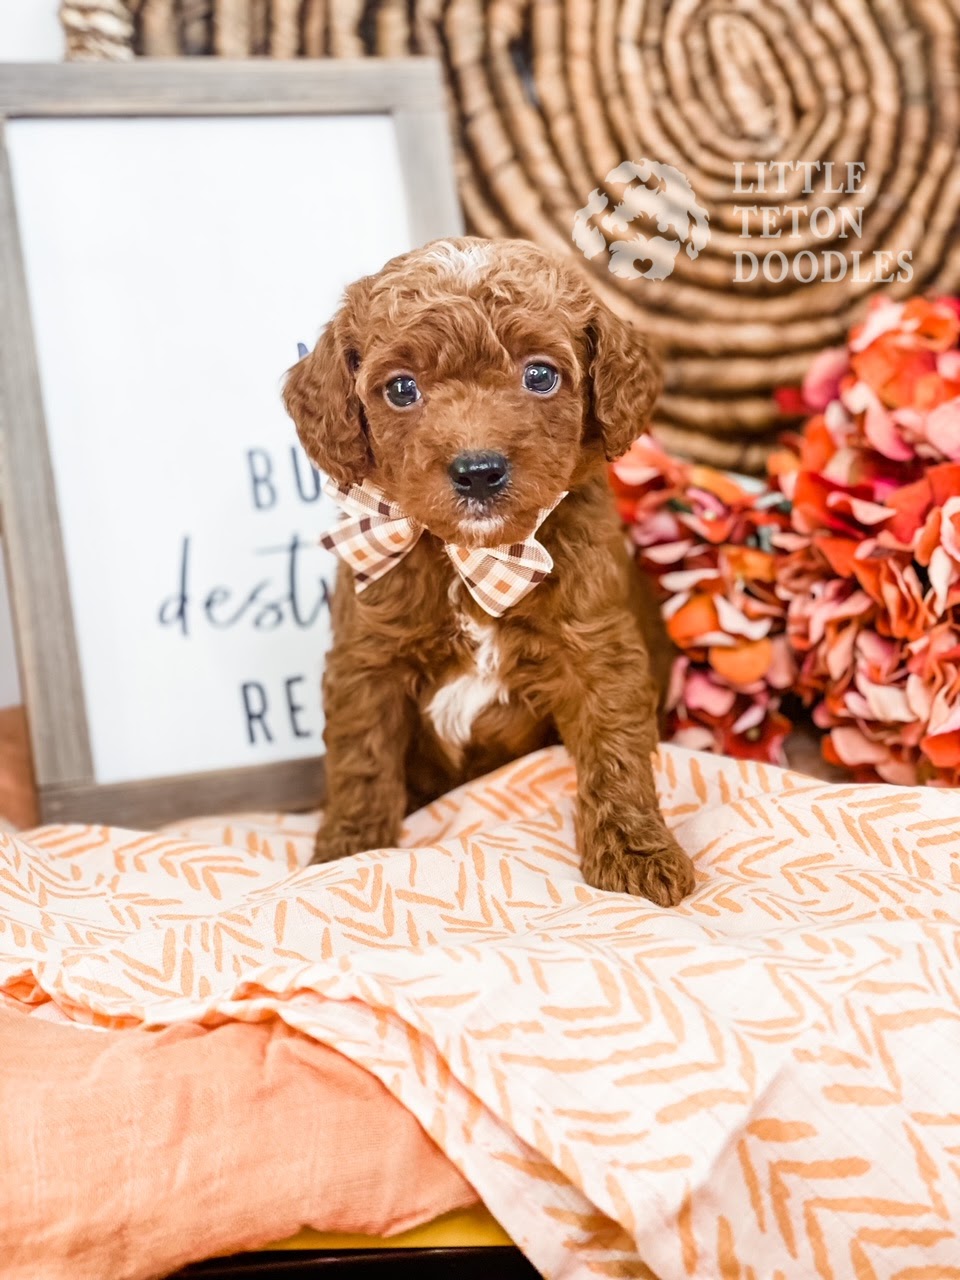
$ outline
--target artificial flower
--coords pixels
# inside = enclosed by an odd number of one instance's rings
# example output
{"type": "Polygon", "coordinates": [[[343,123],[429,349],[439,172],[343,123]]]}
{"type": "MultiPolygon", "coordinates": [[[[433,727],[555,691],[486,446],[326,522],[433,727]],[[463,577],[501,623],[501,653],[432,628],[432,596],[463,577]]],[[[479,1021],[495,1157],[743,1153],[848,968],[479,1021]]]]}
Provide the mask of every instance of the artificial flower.
{"type": "Polygon", "coordinates": [[[790,721],[779,712],[783,693],[793,682],[794,666],[785,633],[787,607],[776,592],[776,551],[772,539],[789,528],[782,494],[715,469],[671,460],[650,437],[642,437],[625,457],[613,465],[613,484],[641,565],[658,583],[667,632],[677,650],[668,697],[668,737],[681,745],[724,752],[746,758],[781,762],[790,721]]]}
{"type": "Polygon", "coordinates": [[[852,330],[845,352],[833,351],[815,359],[805,385],[813,413],[800,434],[771,462],[770,483],[793,501],[790,532],[778,538],[777,591],[787,606],[787,637],[797,661],[796,690],[810,708],[814,723],[824,730],[823,756],[863,780],[954,785],[960,782],[960,305],[955,299],[914,299],[904,303],[875,300],[862,324],[852,330]]]}

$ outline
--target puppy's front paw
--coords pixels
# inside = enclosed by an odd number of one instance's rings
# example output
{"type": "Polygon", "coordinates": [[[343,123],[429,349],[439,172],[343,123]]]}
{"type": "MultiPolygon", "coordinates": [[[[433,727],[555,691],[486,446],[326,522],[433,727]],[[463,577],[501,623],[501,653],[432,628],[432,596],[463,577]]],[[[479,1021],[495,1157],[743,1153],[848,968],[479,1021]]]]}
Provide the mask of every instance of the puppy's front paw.
{"type": "Polygon", "coordinates": [[[668,832],[664,831],[659,847],[646,851],[613,846],[606,840],[586,851],[583,858],[583,873],[585,881],[593,887],[612,892],[621,892],[643,897],[662,907],[676,906],[695,886],[694,868],[690,859],[668,832]]]}
{"type": "Polygon", "coordinates": [[[382,833],[378,831],[363,831],[354,826],[343,825],[335,822],[325,821],[318,832],[310,865],[327,863],[371,849],[393,844],[395,840],[381,838],[382,833]]]}

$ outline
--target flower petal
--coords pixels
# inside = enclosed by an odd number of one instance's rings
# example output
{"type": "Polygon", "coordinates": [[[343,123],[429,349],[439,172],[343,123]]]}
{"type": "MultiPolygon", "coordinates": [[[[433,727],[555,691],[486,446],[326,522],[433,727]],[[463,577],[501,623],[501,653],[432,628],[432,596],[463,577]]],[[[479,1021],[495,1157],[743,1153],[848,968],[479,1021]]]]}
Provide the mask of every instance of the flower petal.
{"type": "Polygon", "coordinates": [[[872,741],[865,736],[860,729],[854,726],[840,726],[830,730],[830,741],[840,761],[849,766],[877,763],[887,758],[888,750],[883,744],[872,741]]]}
{"type": "Polygon", "coordinates": [[[761,725],[768,710],[762,702],[754,702],[748,706],[732,726],[730,732],[734,734],[740,734],[761,725]]]}
{"type": "Polygon", "coordinates": [[[720,626],[724,631],[736,636],[742,636],[751,640],[760,640],[769,633],[771,626],[771,619],[767,617],[751,621],[746,617],[744,613],[723,596],[717,596],[715,602],[720,626]]]}
{"type": "Polygon", "coordinates": [[[802,385],[802,393],[804,401],[814,411],[822,411],[839,393],[840,380],[849,370],[849,356],[845,347],[826,348],[815,356],[808,369],[802,385]]]}
{"type": "MultiPolygon", "coordinates": [[[[666,564],[673,564],[681,560],[695,546],[691,539],[684,541],[677,541],[647,546],[642,549],[643,555],[645,559],[657,565],[666,564]]],[[[667,586],[668,590],[676,590],[667,586]]]]}
{"type": "Polygon", "coordinates": [[[860,680],[858,686],[868,706],[870,718],[885,723],[908,723],[916,718],[913,712],[905,689],[894,685],[880,685],[860,680]]]}
{"type": "Polygon", "coordinates": [[[871,388],[864,381],[859,381],[846,393],[845,400],[847,408],[856,413],[863,412],[863,430],[869,444],[884,456],[893,460],[905,461],[914,457],[914,451],[906,442],[897,429],[894,419],[871,388]]]}
{"type": "Polygon", "coordinates": [[[950,587],[960,579],[960,565],[954,562],[943,546],[938,546],[933,552],[929,561],[928,574],[933,597],[933,604],[938,614],[942,614],[946,610],[950,587]]]}
{"type": "Polygon", "coordinates": [[[943,732],[923,738],[920,745],[923,752],[931,762],[938,768],[955,768],[960,766],[960,730],[954,730],[947,732],[943,732]]]}
{"type": "Polygon", "coordinates": [[[708,595],[697,592],[667,619],[667,629],[672,640],[681,648],[687,647],[697,641],[698,637],[718,630],[718,619],[714,599],[708,595]]]}
{"type": "Polygon", "coordinates": [[[689,749],[709,751],[716,749],[717,743],[712,732],[704,726],[693,724],[687,724],[675,730],[670,739],[672,743],[689,749]]]}
{"type": "Polygon", "coordinates": [[[960,461],[960,397],[935,407],[927,416],[925,426],[925,434],[927,441],[945,457],[953,461],[960,461]]]}
{"type": "Polygon", "coordinates": [[[688,709],[702,711],[711,717],[718,719],[728,714],[733,708],[737,695],[733,689],[717,684],[705,671],[692,670],[687,677],[682,700],[688,709]]]}
{"type": "Polygon", "coordinates": [[[669,572],[662,575],[659,580],[664,590],[671,593],[687,591],[705,581],[712,579],[716,580],[720,576],[717,569],[707,567],[705,568],[683,569],[669,572]]]}
{"type": "Polygon", "coordinates": [[[708,659],[714,671],[735,686],[743,687],[763,678],[770,669],[773,653],[771,641],[767,638],[749,641],[732,648],[711,647],[708,653],[708,659]]]}
{"type": "Polygon", "coordinates": [[[865,322],[852,330],[848,346],[851,351],[856,352],[864,350],[883,334],[899,327],[903,311],[903,305],[886,298],[877,298],[869,311],[865,322]]]}
{"type": "Polygon", "coordinates": [[[891,510],[884,505],[872,502],[838,491],[828,495],[825,502],[829,508],[851,515],[862,525],[872,526],[890,519],[892,515],[891,510]]]}

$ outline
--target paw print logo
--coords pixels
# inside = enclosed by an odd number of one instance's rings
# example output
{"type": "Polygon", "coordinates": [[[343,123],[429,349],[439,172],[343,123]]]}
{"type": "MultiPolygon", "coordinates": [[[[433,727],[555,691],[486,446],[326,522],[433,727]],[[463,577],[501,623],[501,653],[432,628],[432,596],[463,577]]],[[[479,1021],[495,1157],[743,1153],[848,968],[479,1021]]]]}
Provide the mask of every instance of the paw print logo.
{"type": "Polygon", "coordinates": [[[605,181],[608,188],[623,187],[619,203],[611,210],[609,197],[598,188],[591,192],[586,205],[575,214],[572,236],[575,243],[589,260],[605,252],[609,254],[608,269],[617,277],[628,280],[640,279],[661,280],[672,274],[681,246],[693,261],[709,241],[709,215],[697,202],[694,191],[685,175],[671,165],[643,160],[638,163],[624,161],[607,174],[605,181]]]}

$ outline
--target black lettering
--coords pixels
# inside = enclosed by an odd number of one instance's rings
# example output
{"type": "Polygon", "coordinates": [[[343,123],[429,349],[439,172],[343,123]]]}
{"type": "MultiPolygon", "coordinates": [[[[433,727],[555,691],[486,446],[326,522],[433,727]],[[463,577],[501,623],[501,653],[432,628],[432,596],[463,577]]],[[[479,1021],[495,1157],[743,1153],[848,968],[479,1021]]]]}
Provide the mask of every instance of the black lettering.
{"type": "Polygon", "coordinates": [[[213,617],[213,610],[220,604],[232,598],[233,594],[228,588],[222,586],[214,587],[206,597],[204,608],[206,616],[212,625],[225,629],[233,627],[255,603],[259,603],[259,597],[270,585],[270,580],[263,580],[253,588],[233,614],[219,618],[213,617]]]}
{"type": "Polygon", "coordinates": [[[262,510],[272,508],[277,503],[277,492],[272,480],[273,468],[270,456],[265,450],[258,448],[246,450],[251,483],[251,493],[255,509],[262,510]]]}
{"type": "Polygon", "coordinates": [[[179,626],[184,636],[189,636],[188,611],[188,575],[190,540],[189,536],[184,536],[181,543],[181,550],[179,591],[165,600],[160,607],[158,616],[160,624],[164,626],[179,626]]]}
{"type": "Polygon", "coordinates": [[[284,619],[284,612],[282,602],[278,601],[271,601],[264,604],[263,608],[257,613],[253,620],[254,627],[258,629],[272,630],[282,626],[284,619]]]}
{"type": "Polygon", "coordinates": [[[306,503],[312,503],[317,501],[321,493],[321,476],[306,457],[298,445],[294,444],[291,448],[294,472],[297,490],[302,501],[306,503]],[[307,471],[307,480],[304,484],[303,471],[307,471]]]}
{"type": "Polygon", "coordinates": [[[214,626],[229,626],[230,622],[220,622],[213,614],[218,605],[228,603],[232,598],[232,592],[224,586],[218,586],[211,589],[204,602],[203,611],[208,621],[214,626]]]}
{"type": "Polygon", "coordinates": [[[305,709],[304,704],[294,701],[294,691],[293,686],[304,682],[307,677],[300,675],[285,680],[285,685],[287,704],[290,716],[290,722],[296,738],[307,738],[311,736],[310,730],[302,728],[297,718],[305,709]]]}
{"type": "MultiPolygon", "coordinates": [[[[276,606],[285,603],[289,605],[291,619],[298,628],[305,629],[313,625],[324,609],[329,609],[332,596],[330,586],[323,577],[317,578],[317,590],[312,609],[306,609],[300,583],[301,551],[311,549],[300,541],[298,533],[294,533],[289,543],[283,546],[258,548],[258,555],[285,555],[287,559],[287,594],[276,606]]],[[[255,621],[255,625],[278,625],[282,618],[277,622],[255,621]]]]}
{"type": "Polygon", "coordinates": [[[290,624],[301,630],[310,629],[332,604],[332,586],[323,575],[312,571],[306,553],[319,550],[294,533],[287,544],[257,548],[255,554],[259,556],[283,556],[285,564],[275,566],[276,573],[241,589],[222,582],[203,587],[194,608],[192,593],[196,572],[192,567],[192,538],[182,537],[178,569],[179,589],[161,602],[156,615],[160,626],[177,629],[187,638],[197,618],[218,630],[229,630],[243,623],[258,630],[274,630],[290,624]]]}
{"type": "MultiPolygon", "coordinates": [[[[298,560],[301,547],[299,536],[295,533],[292,538],[289,548],[288,570],[289,597],[292,619],[297,627],[306,628],[312,625],[319,615],[324,606],[325,602],[323,595],[309,616],[304,616],[301,610],[300,594],[298,590],[298,560]]],[[[321,585],[325,586],[321,579],[321,585]]]]}
{"type": "Polygon", "coordinates": [[[267,696],[264,686],[258,681],[244,682],[241,688],[246,718],[246,724],[249,742],[254,746],[257,740],[256,736],[255,725],[259,723],[265,741],[273,743],[273,738],[265,718],[267,710],[267,696]]]}

